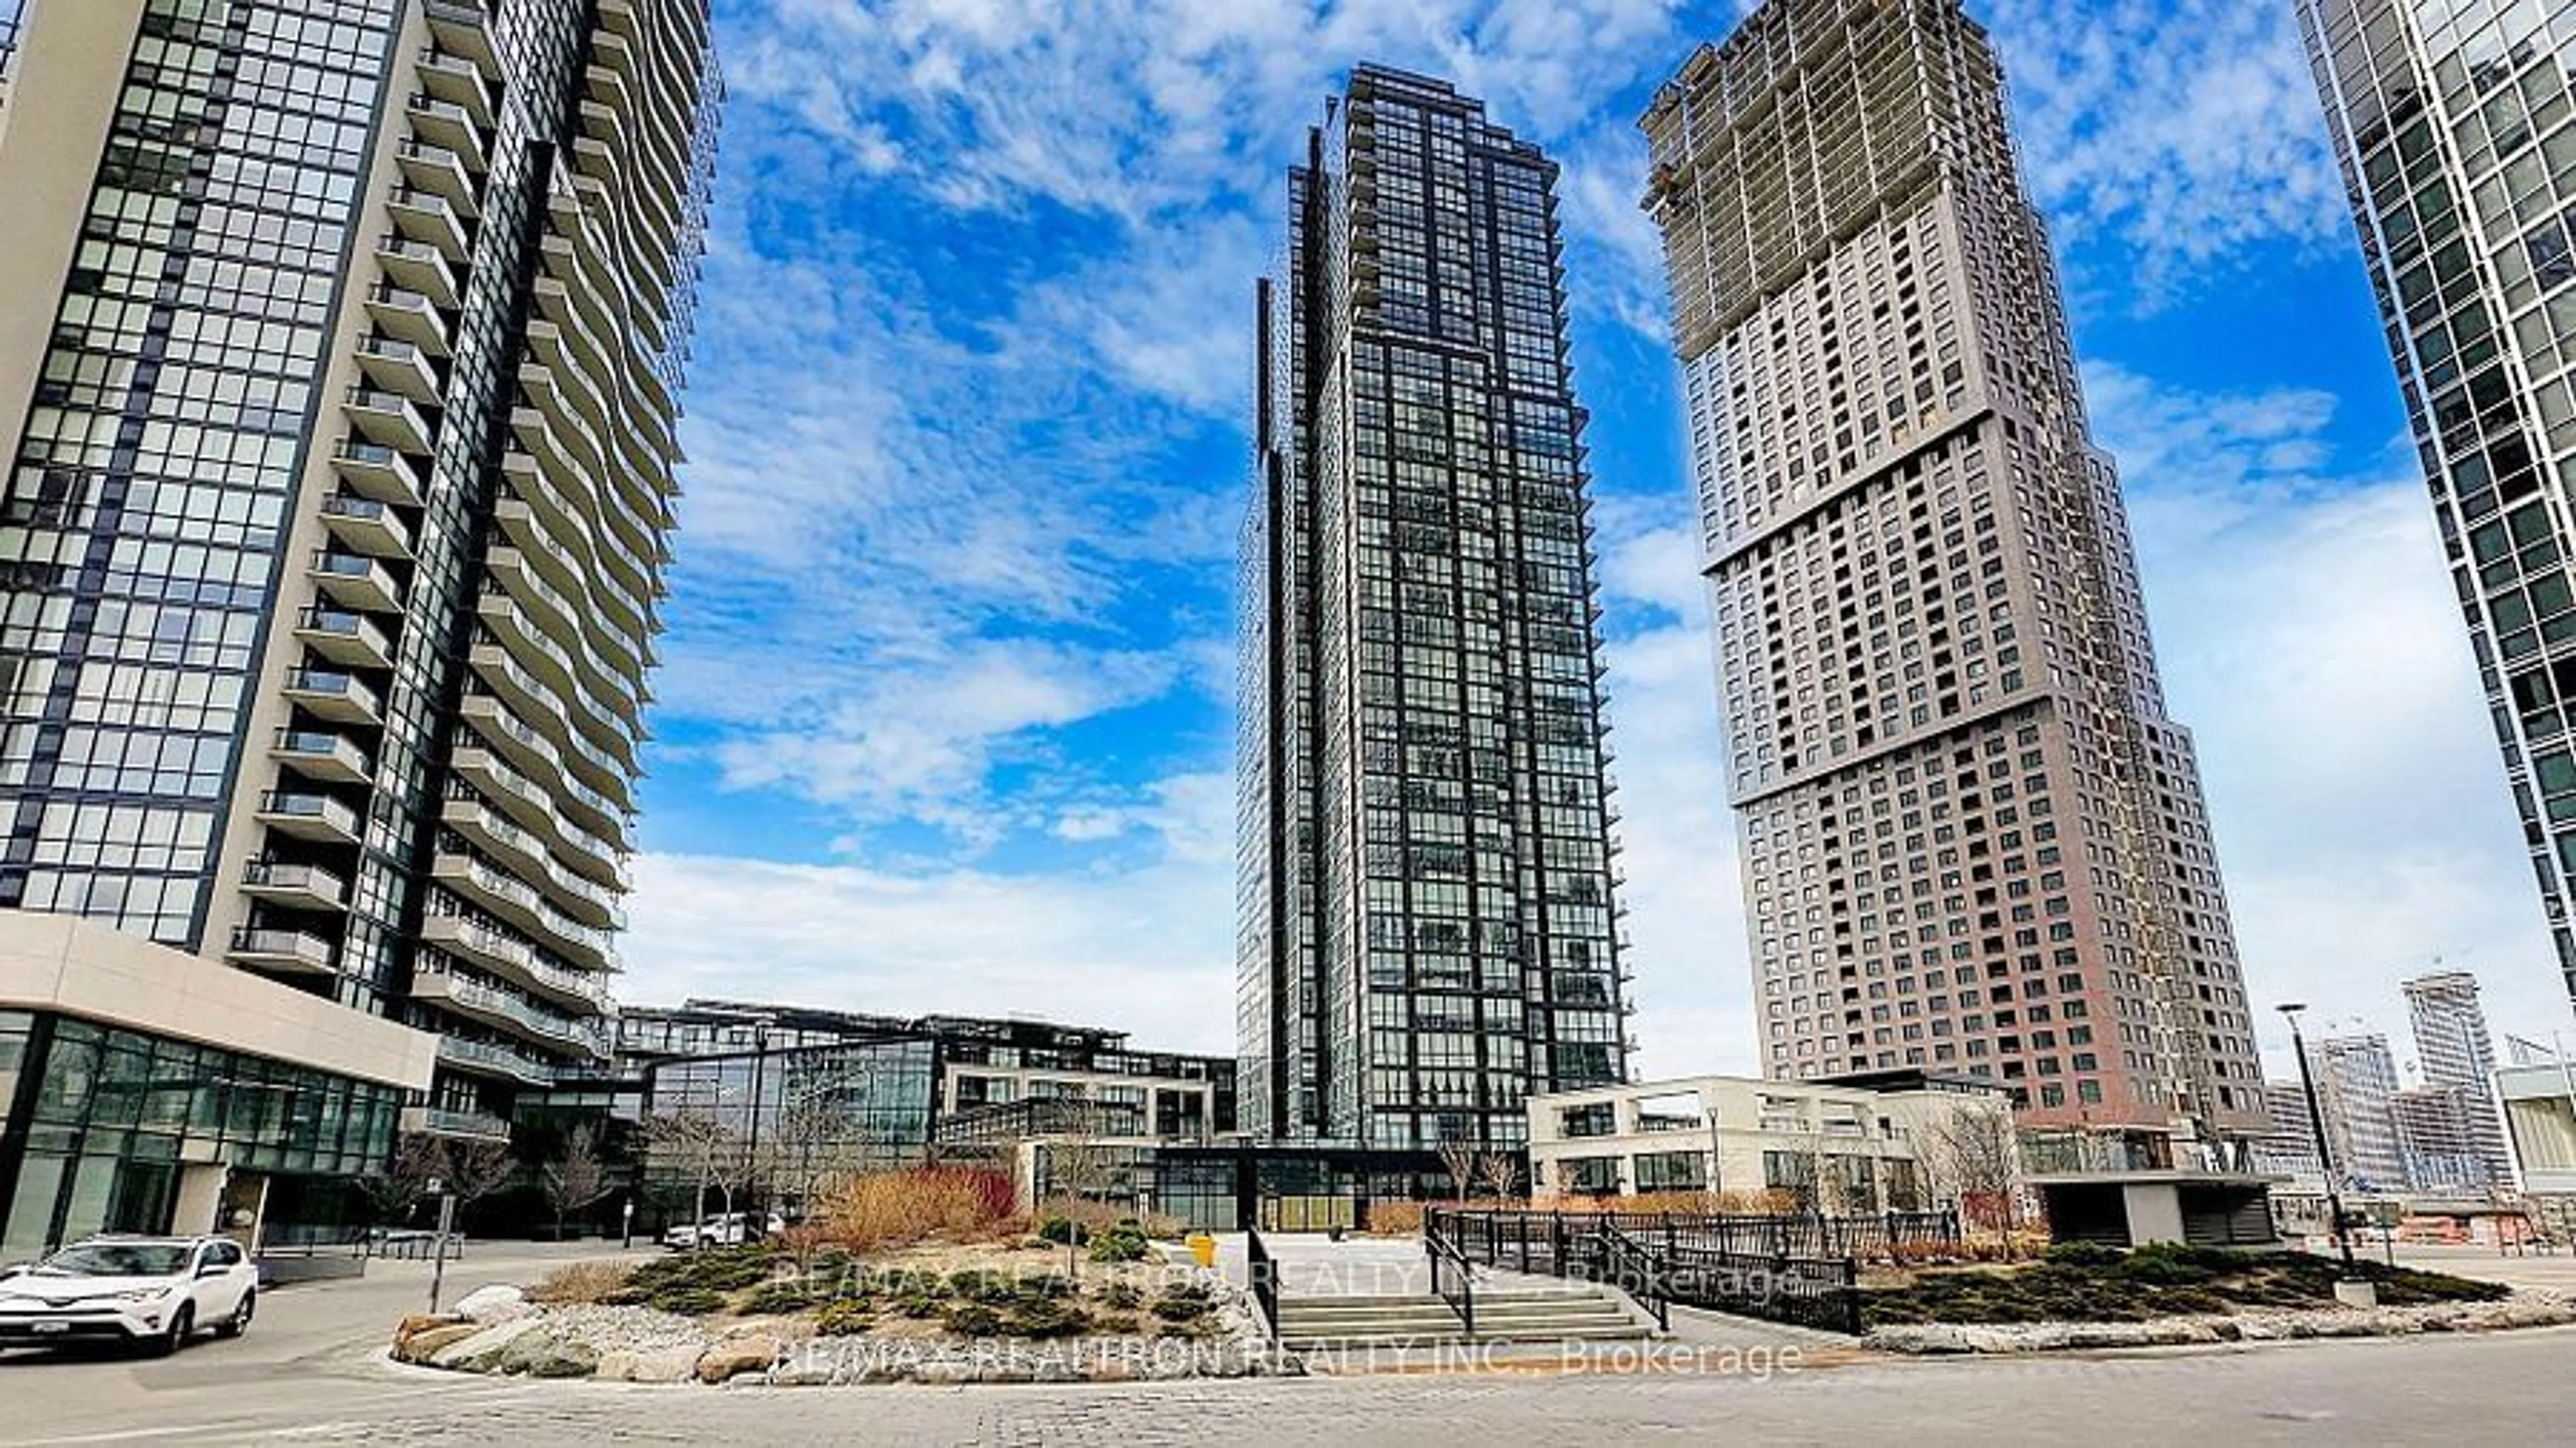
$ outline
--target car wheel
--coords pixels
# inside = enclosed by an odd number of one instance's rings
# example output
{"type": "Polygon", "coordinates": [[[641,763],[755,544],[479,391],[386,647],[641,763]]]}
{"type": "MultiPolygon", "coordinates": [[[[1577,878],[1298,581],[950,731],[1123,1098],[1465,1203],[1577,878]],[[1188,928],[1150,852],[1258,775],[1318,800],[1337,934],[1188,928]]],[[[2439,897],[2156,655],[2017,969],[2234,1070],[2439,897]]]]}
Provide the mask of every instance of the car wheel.
{"type": "Polygon", "coordinates": [[[239,1338],[251,1325],[256,1309],[256,1290],[246,1288],[234,1311],[215,1328],[216,1335],[223,1338],[239,1338]]]}
{"type": "Polygon", "coordinates": [[[153,1356],[166,1356],[184,1346],[194,1331],[193,1304],[182,1303],[177,1309],[163,1335],[151,1341],[148,1349],[153,1356]]]}

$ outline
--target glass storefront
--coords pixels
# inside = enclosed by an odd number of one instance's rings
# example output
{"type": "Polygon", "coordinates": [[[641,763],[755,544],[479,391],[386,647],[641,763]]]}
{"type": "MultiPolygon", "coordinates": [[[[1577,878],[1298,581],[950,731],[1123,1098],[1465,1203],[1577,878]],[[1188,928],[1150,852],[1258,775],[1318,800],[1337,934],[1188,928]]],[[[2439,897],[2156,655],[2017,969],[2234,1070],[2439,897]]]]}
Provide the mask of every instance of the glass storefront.
{"type": "MultiPolygon", "coordinates": [[[[235,1052],[42,1013],[0,1010],[0,1109],[8,1113],[0,1138],[0,1264],[28,1260],[61,1243],[101,1231],[159,1232],[202,1224],[173,1222],[192,1174],[229,1173],[228,1200],[238,1200],[241,1183],[256,1178],[357,1177],[373,1173],[386,1161],[403,1099],[402,1090],[235,1052]]],[[[263,1230],[310,1225],[270,1217],[263,1230]]]]}
{"type": "Polygon", "coordinates": [[[917,1166],[928,1158],[937,1071],[936,1043],[926,1037],[915,1037],[656,1063],[645,1096],[645,1202],[656,1220],[683,1219],[692,1208],[699,1155],[712,1148],[654,1141],[654,1120],[692,1117],[710,1123],[720,1139],[713,1149],[743,1161],[777,1163],[782,1180],[809,1177],[818,1184],[844,1175],[917,1166]]]}

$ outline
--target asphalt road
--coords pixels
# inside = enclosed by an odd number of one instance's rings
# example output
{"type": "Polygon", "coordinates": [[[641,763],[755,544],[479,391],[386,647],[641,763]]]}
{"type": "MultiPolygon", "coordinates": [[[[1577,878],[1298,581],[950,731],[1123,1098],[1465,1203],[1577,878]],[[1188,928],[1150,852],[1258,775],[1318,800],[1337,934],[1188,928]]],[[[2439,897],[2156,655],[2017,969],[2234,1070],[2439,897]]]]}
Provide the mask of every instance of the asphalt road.
{"type": "MultiPolygon", "coordinates": [[[[202,1341],[170,1360],[0,1354],[0,1443],[473,1443],[481,1445],[694,1442],[1075,1445],[1249,1444],[1702,1443],[1719,1438],[1777,1444],[1902,1440],[1908,1444],[2113,1443],[2523,1444],[2564,1440],[2576,1416],[2576,1331],[2279,1345],[2221,1350],[1964,1362],[1862,1362],[1769,1376],[1707,1374],[1395,1376],[1127,1387],[728,1389],[485,1380],[396,1367],[381,1356],[389,1323],[425,1302],[425,1272],[414,1264],[380,1264],[366,1281],[276,1291],[250,1336],[237,1342],[202,1341]]],[[[531,1276],[534,1262],[487,1249],[450,1275],[451,1290],[531,1276]]]]}

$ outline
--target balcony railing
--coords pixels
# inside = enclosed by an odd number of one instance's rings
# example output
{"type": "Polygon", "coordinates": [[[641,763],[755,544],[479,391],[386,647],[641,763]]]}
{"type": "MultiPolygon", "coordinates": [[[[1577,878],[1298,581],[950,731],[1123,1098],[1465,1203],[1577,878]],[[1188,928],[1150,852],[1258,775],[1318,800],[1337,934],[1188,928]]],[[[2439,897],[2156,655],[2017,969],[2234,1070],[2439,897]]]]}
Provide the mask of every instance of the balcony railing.
{"type": "Polygon", "coordinates": [[[439,1037],[438,1052],[439,1058],[465,1069],[504,1075],[531,1085],[548,1086],[553,1085],[556,1069],[552,1064],[510,1047],[448,1035],[439,1037]]]}

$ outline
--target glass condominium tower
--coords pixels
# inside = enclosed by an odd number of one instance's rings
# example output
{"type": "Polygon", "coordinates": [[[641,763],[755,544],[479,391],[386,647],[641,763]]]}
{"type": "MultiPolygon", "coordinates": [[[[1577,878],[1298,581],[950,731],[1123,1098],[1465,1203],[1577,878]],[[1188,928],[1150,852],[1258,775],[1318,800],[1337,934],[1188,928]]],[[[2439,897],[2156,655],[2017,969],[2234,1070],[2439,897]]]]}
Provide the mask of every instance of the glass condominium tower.
{"type": "Polygon", "coordinates": [[[1774,0],[1680,69],[1643,118],[1653,163],[1646,205],[1664,235],[1720,674],[1766,1073],[1785,1079],[1915,1069],[1980,1076],[2009,1091],[2027,1124],[2225,1142],[2260,1131],[2266,1102],[2190,737],[2166,717],[2114,464],[2090,440],[2048,239],[2018,175],[1996,51],[1955,0],[1774,0]]]}
{"type": "Polygon", "coordinates": [[[1239,1025],[1244,1126],[1260,1137],[1420,1149],[1458,1141],[1512,1147],[1526,1140],[1524,1095],[1621,1081],[1626,1059],[1595,597],[1580,409],[1570,387],[1553,163],[1443,82],[1363,65],[1289,177],[1289,228],[1278,276],[1259,284],[1256,474],[1243,547],[1240,758],[1239,1025]]]}
{"type": "Polygon", "coordinates": [[[2576,997],[2576,925],[2569,913],[2576,880],[2576,589],[2569,576],[2576,532],[2576,236],[2576,11],[2528,0],[2301,0],[2297,8],[2429,488],[2446,559],[2469,632],[2562,974],[2576,997]]]}
{"type": "Polygon", "coordinates": [[[437,1037],[434,1080],[408,1116],[412,1128],[499,1136],[514,1093],[605,1060],[612,971],[678,453],[673,436],[720,96],[703,0],[6,0],[14,39],[0,148],[0,444],[9,448],[1,531],[0,916],[71,916],[437,1037]]]}

